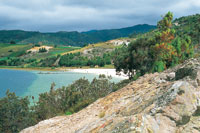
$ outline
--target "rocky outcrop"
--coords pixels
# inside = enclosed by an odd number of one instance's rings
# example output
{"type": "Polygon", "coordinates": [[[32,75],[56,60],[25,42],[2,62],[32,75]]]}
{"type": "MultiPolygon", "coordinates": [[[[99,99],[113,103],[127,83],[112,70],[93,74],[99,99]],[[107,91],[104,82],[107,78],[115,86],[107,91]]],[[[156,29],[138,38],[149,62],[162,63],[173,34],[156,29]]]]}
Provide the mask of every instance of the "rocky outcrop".
{"type": "Polygon", "coordinates": [[[75,133],[90,132],[94,133],[99,132],[111,133],[109,132],[128,132],[157,133],[187,133],[189,132],[196,133],[200,132],[200,59],[192,59],[187,61],[183,64],[168,70],[161,73],[147,74],[118,91],[110,94],[104,98],[100,99],[81,111],[70,116],[60,116],[43,121],[34,126],[21,131],[21,133],[70,133],[77,132],[75,133]]]}

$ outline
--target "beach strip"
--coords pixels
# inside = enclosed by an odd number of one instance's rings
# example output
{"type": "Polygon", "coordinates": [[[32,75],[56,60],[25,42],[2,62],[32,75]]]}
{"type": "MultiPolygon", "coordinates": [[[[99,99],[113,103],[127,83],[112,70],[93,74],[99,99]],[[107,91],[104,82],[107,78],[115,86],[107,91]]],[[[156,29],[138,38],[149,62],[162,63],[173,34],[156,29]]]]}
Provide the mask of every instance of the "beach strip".
{"type": "Polygon", "coordinates": [[[124,79],[128,79],[128,76],[122,73],[123,72],[119,73],[118,72],[117,74],[115,69],[99,69],[93,68],[95,69],[90,68],[88,69],[67,69],[67,71],[75,72],[80,73],[87,73],[100,75],[101,74],[105,74],[103,75],[119,78],[124,79]]]}

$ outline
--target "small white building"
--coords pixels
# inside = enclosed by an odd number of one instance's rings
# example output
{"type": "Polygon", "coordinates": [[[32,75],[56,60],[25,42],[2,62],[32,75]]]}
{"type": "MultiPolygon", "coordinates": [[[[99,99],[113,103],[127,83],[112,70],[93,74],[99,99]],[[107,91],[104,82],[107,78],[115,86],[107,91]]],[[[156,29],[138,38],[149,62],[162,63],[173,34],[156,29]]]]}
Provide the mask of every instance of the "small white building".
{"type": "Polygon", "coordinates": [[[111,43],[115,45],[116,46],[123,45],[121,44],[129,45],[130,41],[128,40],[123,39],[125,40],[118,40],[120,39],[116,40],[112,40],[108,42],[111,43]]]}
{"type": "Polygon", "coordinates": [[[174,25],[176,26],[180,26],[178,22],[175,22],[174,25]]]}

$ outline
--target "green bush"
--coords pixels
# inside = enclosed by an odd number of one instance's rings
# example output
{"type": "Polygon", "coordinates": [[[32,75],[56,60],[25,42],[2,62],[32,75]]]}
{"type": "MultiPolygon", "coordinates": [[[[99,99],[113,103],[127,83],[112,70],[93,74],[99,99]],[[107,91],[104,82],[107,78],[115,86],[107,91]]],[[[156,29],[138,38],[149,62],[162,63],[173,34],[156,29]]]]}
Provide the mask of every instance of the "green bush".
{"type": "Polygon", "coordinates": [[[129,76],[129,78],[137,77],[137,74],[135,77],[135,73],[139,73],[142,75],[146,74],[144,73],[157,72],[161,72],[166,69],[174,66],[177,64],[181,63],[185,60],[190,58],[194,56],[194,46],[193,48],[191,37],[187,34],[183,34],[179,36],[175,31],[174,27],[172,25],[173,15],[170,11],[158,22],[157,27],[158,29],[149,33],[150,34],[145,34],[140,36],[135,40],[131,42],[128,46],[123,46],[115,50],[114,55],[114,65],[116,69],[118,72],[122,71],[129,76]]]}
{"type": "Polygon", "coordinates": [[[72,115],[72,113],[68,111],[64,114],[67,115],[72,115]]]}
{"type": "Polygon", "coordinates": [[[14,93],[10,93],[8,90],[6,93],[6,97],[2,98],[0,98],[0,132],[3,133],[15,133],[20,131],[25,128],[30,126],[36,124],[36,120],[34,116],[34,114],[29,106],[29,102],[28,97],[22,98],[17,97],[14,93]]]}
{"type": "Polygon", "coordinates": [[[0,60],[0,65],[5,66],[7,65],[7,60],[0,60]]]}
{"type": "Polygon", "coordinates": [[[77,67],[88,66],[93,67],[97,65],[98,66],[103,67],[103,66],[111,64],[111,55],[109,54],[105,54],[101,57],[97,56],[91,57],[93,58],[89,58],[85,56],[84,56],[79,52],[77,53],[72,54],[72,53],[61,56],[61,58],[59,62],[60,67],[61,66],[72,67],[77,67]]]}
{"type": "MultiPolygon", "coordinates": [[[[39,100],[34,106],[30,106],[28,97],[22,98],[16,96],[15,94],[8,91],[6,97],[0,99],[0,132],[4,133],[18,132],[25,128],[33,125],[37,123],[42,120],[48,119],[61,114],[70,115],[81,110],[89,105],[98,99],[107,95],[114,91],[119,90],[120,83],[116,84],[109,81],[109,79],[104,75],[100,75],[99,78],[94,78],[91,83],[87,79],[83,78],[76,81],[72,84],[68,86],[56,89],[54,89],[55,85],[54,83],[52,84],[49,92],[43,93],[39,95],[39,100]]],[[[101,113],[99,117],[104,117],[105,113],[101,113]]],[[[124,86],[125,84],[121,85],[124,86]]]]}
{"type": "Polygon", "coordinates": [[[46,48],[40,48],[39,51],[39,53],[47,52],[46,48]]]}
{"type": "Polygon", "coordinates": [[[161,71],[165,70],[165,63],[162,61],[156,61],[154,64],[153,68],[153,72],[163,72],[161,71]]]}

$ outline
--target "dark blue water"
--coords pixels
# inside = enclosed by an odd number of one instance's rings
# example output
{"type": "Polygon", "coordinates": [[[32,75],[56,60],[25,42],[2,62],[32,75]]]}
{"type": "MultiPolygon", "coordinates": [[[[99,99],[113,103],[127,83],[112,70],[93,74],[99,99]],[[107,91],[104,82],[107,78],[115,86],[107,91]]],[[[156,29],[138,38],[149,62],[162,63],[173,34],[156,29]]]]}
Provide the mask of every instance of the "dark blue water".
{"type": "Polygon", "coordinates": [[[37,79],[37,75],[33,73],[27,71],[23,71],[9,70],[0,69],[0,97],[1,97],[5,96],[6,92],[8,89],[12,92],[13,92],[17,93],[15,94],[19,96],[25,93],[23,92],[26,92],[27,88],[37,79]]]}

